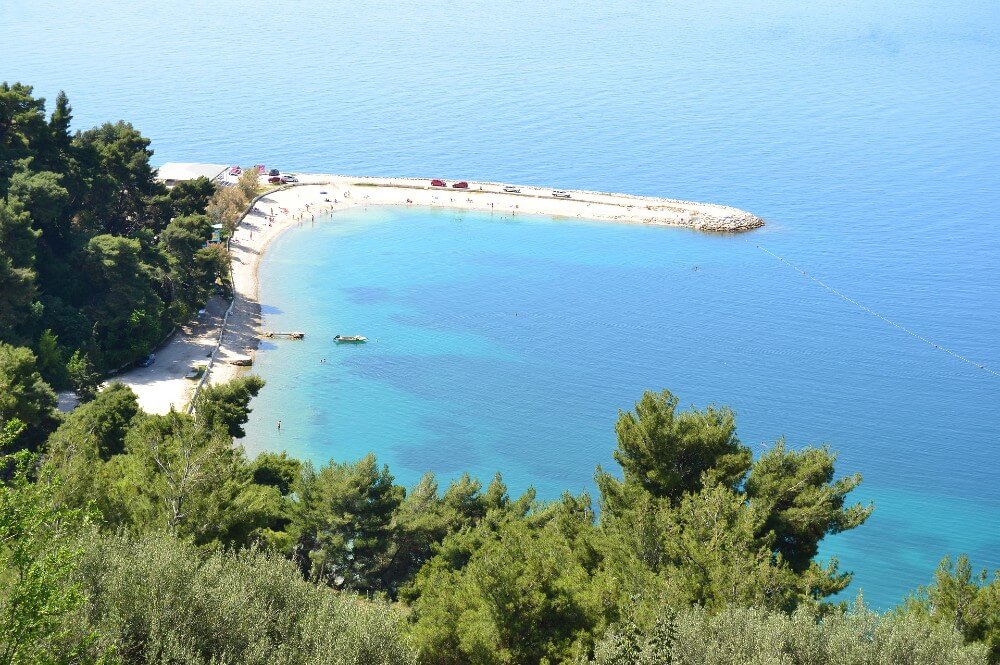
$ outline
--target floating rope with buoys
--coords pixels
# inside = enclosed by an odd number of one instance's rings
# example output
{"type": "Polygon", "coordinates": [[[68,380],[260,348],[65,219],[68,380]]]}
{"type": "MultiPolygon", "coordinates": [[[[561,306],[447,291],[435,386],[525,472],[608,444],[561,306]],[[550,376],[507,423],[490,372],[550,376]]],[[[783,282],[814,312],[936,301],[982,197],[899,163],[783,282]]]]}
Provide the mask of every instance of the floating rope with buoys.
{"type": "MultiPolygon", "coordinates": [[[[921,335],[898,323],[858,301],[848,296],[811,274],[759,244],[755,244],[754,246],[821,286],[846,302],[854,305],[863,311],[878,318],[922,342],[936,349],[944,352],[959,360],[996,376],[1000,377],[1000,372],[960,354],[921,335]]],[[[749,244],[749,240],[744,240],[749,244]]]]}

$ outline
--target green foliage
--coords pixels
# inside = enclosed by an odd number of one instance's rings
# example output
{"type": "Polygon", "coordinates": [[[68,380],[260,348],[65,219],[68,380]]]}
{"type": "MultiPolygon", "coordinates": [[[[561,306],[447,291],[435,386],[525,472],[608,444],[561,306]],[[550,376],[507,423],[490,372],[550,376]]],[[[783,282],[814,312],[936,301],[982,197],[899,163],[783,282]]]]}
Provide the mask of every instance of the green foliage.
{"type": "Polygon", "coordinates": [[[255,169],[249,168],[242,172],[238,180],[236,188],[242,195],[247,205],[256,196],[260,187],[260,178],[255,169]]]}
{"type": "Polygon", "coordinates": [[[661,612],[652,628],[645,630],[632,623],[626,623],[609,632],[596,646],[594,665],[701,665],[707,663],[715,665],[830,665],[985,665],[984,648],[963,646],[959,634],[951,629],[895,615],[880,616],[858,604],[850,611],[827,612],[820,617],[815,608],[803,607],[791,615],[755,608],[733,608],[714,614],[700,608],[684,610],[674,615],[661,612]]]}
{"type": "Polygon", "coordinates": [[[111,513],[107,505],[113,493],[112,486],[118,479],[110,477],[105,463],[114,456],[125,453],[125,437],[140,415],[137,399],[131,388],[120,383],[113,383],[97,395],[96,399],[80,406],[66,416],[62,424],[48,439],[46,456],[41,475],[46,479],[58,478],[59,482],[54,484],[53,499],[61,505],[83,507],[93,501],[101,511],[111,513]]]}
{"type": "Polygon", "coordinates": [[[192,309],[204,303],[210,295],[211,289],[216,279],[227,274],[228,263],[222,246],[206,246],[212,232],[210,219],[204,215],[191,215],[173,219],[160,236],[161,246],[166,253],[169,265],[168,279],[171,285],[171,294],[176,304],[182,304],[188,309],[192,309]]]}
{"type": "Polygon", "coordinates": [[[433,555],[439,544],[449,535],[474,527],[492,510],[509,510],[521,518],[534,498],[533,490],[514,505],[510,500],[500,473],[496,475],[485,494],[481,493],[481,484],[465,473],[450,483],[443,496],[439,496],[438,482],[432,473],[427,473],[407,494],[393,517],[391,526],[392,540],[387,564],[382,574],[382,588],[391,594],[412,598],[420,592],[405,588],[421,568],[433,555]]]}
{"type": "Polygon", "coordinates": [[[41,232],[32,228],[32,218],[16,198],[5,200],[0,200],[0,247],[15,267],[30,268],[34,265],[36,244],[41,232]]]}
{"type": "Polygon", "coordinates": [[[621,413],[616,429],[619,441],[614,457],[623,465],[624,482],[599,469],[596,478],[604,508],[601,527],[610,535],[609,570],[628,583],[620,587],[640,597],[651,607],[664,600],[677,608],[692,604],[718,609],[729,606],[754,606],[791,609],[801,602],[827,597],[846,588],[851,575],[839,572],[835,560],[821,568],[814,560],[821,538],[857,527],[866,520],[874,508],[857,505],[844,508],[847,494],[861,483],[860,474],[834,481],[835,455],[827,448],[806,448],[800,451],[787,450],[783,440],[752,464],[749,450],[736,439],[734,414],[726,408],[676,413],[677,398],[666,391],[659,394],[646,392],[633,413],[621,413]]]}
{"type": "Polygon", "coordinates": [[[89,598],[83,618],[100,635],[93,651],[111,651],[124,662],[147,663],[321,665],[398,665],[414,663],[414,655],[403,634],[401,618],[388,606],[309,584],[301,578],[294,565],[274,555],[251,550],[205,554],[194,547],[164,534],[151,534],[134,540],[123,535],[91,536],[84,541],[85,556],[74,578],[89,598]]]}
{"type": "Polygon", "coordinates": [[[602,543],[604,558],[602,578],[626,581],[617,585],[607,582],[608,588],[620,592],[620,604],[636,603],[646,610],[665,603],[672,607],[702,606],[715,611],[732,606],[759,606],[776,609],[790,608],[804,596],[800,579],[779,559],[774,558],[769,540],[757,538],[767,514],[746,503],[744,497],[725,487],[718,486],[686,495],[675,508],[660,500],[645,502],[632,511],[602,520],[602,530],[607,537],[602,543]]]}
{"type": "Polygon", "coordinates": [[[84,446],[92,449],[94,457],[106,461],[115,455],[125,453],[125,438],[141,414],[136,396],[130,387],[119,382],[113,382],[92,401],[81,405],[66,416],[57,430],[49,437],[48,444],[49,458],[64,454],[73,449],[84,446]]]}
{"type": "Polygon", "coordinates": [[[94,399],[98,391],[101,381],[101,377],[92,364],[87,354],[77,350],[67,363],[66,372],[69,383],[81,401],[85,402],[94,399]]]}
{"type": "Polygon", "coordinates": [[[66,378],[42,345],[46,329],[61,341],[60,353],[67,357],[79,349],[101,370],[113,369],[144,356],[172,325],[186,320],[193,308],[204,302],[217,276],[226,274],[228,264],[223,247],[205,248],[204,218],[192,226],[190,219],[203,213],[215,187],[205,180],[182,184],[169,193],[154,177],[148,140],[127,123],[108,124],[74,135],[69,132],[72,112],[65,94],[59,93],[50,121],[44,117],[44,100],[34,98],[30,86],[0,85],[0,340],[19,345],[32,344],[43,360],[43,375],[58,385],[66,378]],[[165,231],[172,217],[180,220],[169,233],[165,231]],[[164,231],[166,241],[158,243],[155,234],[164,231]]]}
{"type": "Polygon", "coordinates": [[[262,452],[256,457],[251,466],[254,482],[261,485],[276,487],[283,496],[289,494],[302,469],[302,462],[289,456],[284,452],[278,453],[262,452]]]}
{"type": "Polygon", "coordinates": [[[216,192],[216,187],[207,177],[200,177],[193,180],[178,182],[168,191],[174,214],[182,216],[196,215],[204,212],[211,197],[216,192]]]}
{"type": "Polygon", "coordinates": [[[233,438],[241,438],[246,435],[242,427],[248,421],[250,400],[257,395],[264,385],[263,379],[255,375],[244,375],[224,384],[203,386],[195,401],[195,411],[198,422],[205,428],[211,430],[220,429],[233,438]]]}
{"type": "MultiPolygon", "coordinates": [[[[860,473],[834,481],[834,464],[837,456],[827,447],[803,449],[799,451],[787,450],[782,439],[778,443],[754,462],[745,485],[746,492],[751,502],[764,510],[769,517],[761,530],[775,533],[775,549],[798,573],[807,570],[818,551],[818,543],[825,535],[839,533],[859,526],[867,520],[874,508],[856,505],[844,509],[847,494],[861,483],[860,473]]],[[[848,580],[825,591],[824,595],[839,591],[845,586],[848,580]]]]}
{"type": "MultiPolygon", "coordinates": [[[[284,527],[287,510],[278,487],[256,481],[256,470],[247,462],[241,448],[234,447],[225,423],[203,423],[188,415],[172,412],[162,416],[142,414],[131,388],[116,382],[99,393],[94,401],[78,407],[49,439],[49,449],[42,478],[63,478],[55,497],[62,504],[79,507],[93,500],[109,527],[125,527],[136,534],[163,529],[208,548],[276,540],[267,530],[284,527]]],[[[228,413],[241,422],[246,422],[244,400],[242,419],[237,409],[228,413]]]]}
{"type": "Polygon", "coordinates": [[[33,97],[33,87],[18,83],[10,84],[4,81],[0,86],[0,198],[5,198],[9,187],[9,180],[16,170],[18,162],[35,154],[35,148],[40,139],[47,131],[44,113],[44,99],[33,97]]]}
{"type": "MultiPolygon", "coordinates": [[[[706,485],[720,484],[732,488],[737,487],[750,465],[751,453],[736,437],[735,416],[728,408],[709,407],[702,411],[694,410],[676,413],[678,399],[665,389],[662,393],[645,392],[636,406],[635,412],[620,412],[616,428],[618,443],[614,456],[622,468],[626,483],[637,484],[653,496],[677,500],[686,492],[696,492],[706,485]]],[[[621,491],[619,482],[608,475],[599,473],[598,483],[606,503],[605,508],[614,511],[617,507],[616,498],[621,491]]]]}
{"type": "MultiPolygon", "coordinates": [[[[36,459],[25,451],[12,456],[0,456],[0,467],[10,472],[9,482],[0,485],[0,662],[5,665],[18,663],[65,662],[75,649],[65,649],[65,643],[72,633],[64,624],[64,618],[82,604],[83,597],[78,586],[68,580],[82,551],[73,542],[73,537],[86,524],[88,517],[85,511],[53,506],[52,497],[54,486],[47,484],[36,484],[29,478],[36,459]]],[[[20,425],[12,420],[0,438],[12,439],[20,425]]]]}
{"type": "Polygon", "coordinates": [[[602,619],[599,598],[590,591],[590,573],[580,555],[586,548],[572,536],[588,528],[594,515],[572,511],[573,501],[563,501],[526,520],[506,511],[494,511],[473,530],[454,533],[442,543],[442,552],[421,569],[414,584],[417,599],[413,605],[413,638],[421,653],[421,662],[440,664],[457,663],[516,663],[565,662],[586,653],[593,631],[602,619]],[[566,529],[566,520],[579,528],[566,529]]]}
{"type": "Polygon", "coordinates": [[[239,220],[247,209],[255,194],[257,175],[249,169],[243,172],[237,187],[224,187],[217,189],[208,204],[206,211],[214,223],[223,224],[225,237],[231,237],[239,220]]]}
{"type": "Polygon", "coordinates": [[[140,241],[112,235],[98,235],[89,240],[84,254],[87,273],[97,290],[87,309],[98,323],[94,328],[94,338],[106,367],[116,367],[149,353],[160,337],[162,330],[161,319],[164,309],[163,303],[150,282],[149,268],[143,263],[140,241]]]}
{"type": "Polygon", "coordinates": [[[316,471],[308,463],[304,466],[294,490],[295,502],[292,511],[293,521],[289,528],[296,544],[296,556],[311,579],[359,590],[379,590],[382,585],[381,575],[390,558],[393,515],[405,497],[403,488],[395,485],[387,467],[379,468],[374,455],[369,455],[353,464],[332,462],[316,471]]]}
{"type": "Polygon", "coordinates": [[[71,228],[63,222],[68,212],[71,199],[68,190],[61,185],[62,179],[60,174],[49,171],[19,171],[11,178],[9,194],[11,198],[20,202],[28,211],[34,228],[41,232],[41,241],[48,247],[54,249],[65,249],[70,239],[71,228]]]}
{"type": "MultiPolygon", "coordinates": [[[[408,662],[414,656],[399,635],[399,619],[382,606],[339,595],[328,586],[397,598],[409,604],[410,633],[422,663],[643,663],[898,663],[981,662],[991,648],[996,663],[999,582],[973,576],[967,561],[943,563],[936,581],[896,614],[880,617],[859,606],[850,612],[821,601],[851,580],[833,561],[822,567],[813,557],[823,536],[862,525],[872,508],[845,504],[860,478],[835,479],[835,455],[827,448],[788,449],[782,441],[748,465],[727,409],[678,414],[670,393],[653,396],[619,427],[623,481],[597,470],[603,510],[599,521],[586,494],[537,503],[533,490],[513,501],[499,473],[487,487],[465,473],[441,491],[432,473],[406,493],[372,454],[355,463],[331,463],[319,470],[281,454],[265,453],[250,463],[233,443],[263,382],[251,376],[202,391],[194,417],[174,412],[161,416],[143,414],[131,389],[115,383],[71,414],[51,437],[36,489],[52,512],[99,508],[105,533],[89,536],[85,565],[68,581],[69,563],[56,583],[77,603],[40,627],[36,638],[54,653],[84,661],[110,651],[130,662],[333,662],[362,653],[373,662],[408,662]],[[81,608],[80,589],[90,598],[81,608]]],[[[5,352],[21,386],[38,377],[30,351],[0,346],[0,371],[5,352]]],[[[20,427],[12,414],[5,435],[8,444],[20,427]]]]}
{"type": "Polygon", "coordinates": [[[190,416],[173,412],[162,416],[148,415],[139,419],[125,436],[126,454],[113,456],[104,471],[114,482],[105,518],[138,531],[165,529],[178,536],[209,547],[251,543],[258,530],[272,522],[279,497],[276,489],[255,484],[241,448],[234,448],[230,437],[222,429],[205,429],[190,416]]]}
{"type": "Polygon", "coordinates": [[[49,141],[46,150],[39,155],[45,165],[50,167],[67,163],[71,158],[70,154],[72,141],[70,126],[72,119],[72,111],[67,96],[64,91],[60,91],[57,96],[55,108],[52,113],[49,124],[49,141]]]}
{"type": "Polygon", "coordinates": [[[813,561],[815,543],[826,534],[855,527],[867,518],[871,508],[844,508],[844,497],[860,480],[833,481],[833,456],[826,448],[787,452],[781,443],[751,468],[750,452],[736,440],[734,417],[726,408],[678,413],[674,396],[647,392],[634,414],[621,414],[618,425],[619,445],[615,455],[623,467],[624,481],[597,470],[603,510],[598,523],[586,497],[565,496],[559,501],[525,510],[523,501],[511,503],[499,478],[483,496],[479,483],[468,477],[458,478],[441,501],[435,502],[436,487],[427,476],[402,505],[396,520],[404,553],[431,552],[412,584],[399,593],[413,605],[414,639],[427,663],[567,662],[587,653],[593,639],[607,625],[627,620],[654,631],[663,608],[698,607],[711,615],[746,606],[776,611],[818,606],[815,601],[845,586],[850,576],[838,574],[835,561],[823,569],[813,561]],[[802,554],[804,564],[798,569],[785,557],[785,551],[802,554]],[[423,541],[447,532],[440,545],[423,548],[423,541]],[[445,508],[455,521],[452,529],[444,525],[445,508]]]}
{"type": "Polygon", "coordinates": [[[67,384],[68,378],[67,370],[61,348],[58,343],[58,338],[47,328],[39,338],[37,345],[38,368],[43,378],[51,385],[58,388],[62,388],[67,384]]]}
{"type": "Polygon", "coordinates": [[[79,134],[74,141],[82,159],[91,169],[91,187],[85,196],[83,208],[100,232],[116,235],[132,235],[142,227],[160,230],[169,219],[152,205],[154,197],[166,195],[165,187],[155,179],[155,173],[149,162],[153,154],[149,147],[150,141],[139,133],[131,124],[120,121],[116,123],[107,123],[79,134]]]}
{"type": "Polygon", "coordinates": [[[36,295],[35,251],[35,246],[40,232],[32,229],[30,216],[17,201],[0,199],[0,340],[15,342],[19,340],[19,333],[32,318],[31,306],[36,295]]]}
{"type": "Polygon", "coordinates": [[[901,609],[903,615],[954,628],[969,643],[985,645],[988,650],[990,665],[1000,664],[1000,571],[994,571],[992,581],[985,570],[975,574],[967,557],[963,555],[954,564],[948,556],[943,559],[936,570],[934,582],[908,598],[901,609]]]}
{"type": "Polygon", "coordinates": [[[37,370],[36,358],[29,349],[16,347],[0,342],[0,428],[14,420],[22,422],[26,427],[25,431],[18,439],[18,445],[33,448],[40,444],[59,422],[55,409],[57,401],[54,392],[44,381],[37,370]]]}

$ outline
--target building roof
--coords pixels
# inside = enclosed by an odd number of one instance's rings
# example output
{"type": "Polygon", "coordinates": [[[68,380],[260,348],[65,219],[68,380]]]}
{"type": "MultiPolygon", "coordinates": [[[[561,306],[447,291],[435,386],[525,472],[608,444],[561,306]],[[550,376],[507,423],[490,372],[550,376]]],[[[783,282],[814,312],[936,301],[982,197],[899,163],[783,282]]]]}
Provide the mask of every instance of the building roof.
{"type": "Polygon", "coordinates": [[[157,178],[169,185],[180,181],[193,180],[201,176],[213,180],[224,174],[229,167],[227,165],[198,163],[167,163],[157,169],[157,178]]]}

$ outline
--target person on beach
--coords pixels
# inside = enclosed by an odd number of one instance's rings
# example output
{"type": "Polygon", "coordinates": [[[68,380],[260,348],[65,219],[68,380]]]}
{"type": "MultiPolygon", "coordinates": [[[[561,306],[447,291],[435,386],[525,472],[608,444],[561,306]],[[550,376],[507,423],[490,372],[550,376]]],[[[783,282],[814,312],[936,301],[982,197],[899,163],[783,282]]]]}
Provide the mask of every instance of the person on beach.
{"type": "Polygon", "coordinates": [[[277,423],[277,430],[280,431],[281,429],[281,420],[278,420],[277,423]]]}

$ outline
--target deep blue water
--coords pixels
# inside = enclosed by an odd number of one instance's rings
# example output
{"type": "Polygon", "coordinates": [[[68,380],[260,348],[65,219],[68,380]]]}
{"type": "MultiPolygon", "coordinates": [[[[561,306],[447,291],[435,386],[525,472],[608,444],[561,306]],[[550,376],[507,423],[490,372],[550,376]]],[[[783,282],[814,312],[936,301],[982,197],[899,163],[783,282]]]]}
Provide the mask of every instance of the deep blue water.
{"type": "Polygon", "coordinates": [[[263,162],[283,169],[498,180],[717,201],[750,210],[769,220],[765,230],[741,237],[706,236],[680,230],[431,213],[370,211],[295,230],[275,242],[262,271],[269,322],[311,333],[259,356],[268,399],[259,401],[248,446],[280,445],[312,459],[353,458],[374,449],[404,483],[430,468],[446,476],[467,469],[485,478],[501,469],[514,491],[533,483],[545,495],[589,489],[595,464],[611,465],[614,417],[646,388],[670,387],[687,404],[723,403],[738,411],[741,438],[756,447],[784,434],[792,445],[827,442],[841,452],[839,469],[866,476],[857,499],[876,501],[876,515],[862,529],[827,540],[824,555],[837,554],[870,600],[883,608],[929,577],[942,554],[968,552],[977,566],[1000,567],[1000,490],[997,485],[1000,378],[934,348],[933,342],[994,369],[1000,368],[1000,239],[996,218],[1000,200],[1000,6],[989,0],[958,3],[817,2],[543,3],[335,4],[306,0],[272,4],[40,2],[0,4],[1,78],[25,81],[49,98],[66,89],[81,127],[125,117],[152,139],[157,161],[263,162]],[[929,341],[929,345],[836,296],[758,248],[758,244],[929,341]],[[325,343],[333,333],[357,330],[379,341],[362,348],[332,349],[325,343]],[[270,431],[277,416],[287,423],[277,444],[270,431]]]}

